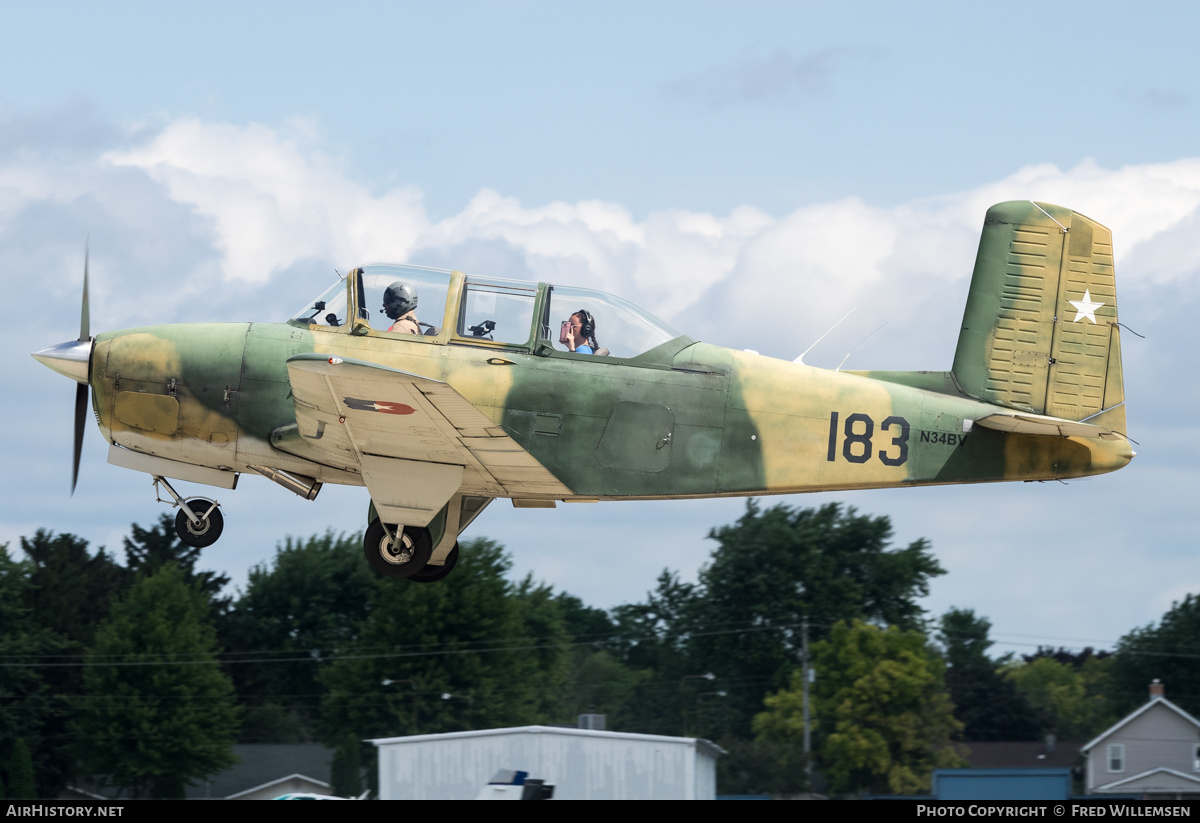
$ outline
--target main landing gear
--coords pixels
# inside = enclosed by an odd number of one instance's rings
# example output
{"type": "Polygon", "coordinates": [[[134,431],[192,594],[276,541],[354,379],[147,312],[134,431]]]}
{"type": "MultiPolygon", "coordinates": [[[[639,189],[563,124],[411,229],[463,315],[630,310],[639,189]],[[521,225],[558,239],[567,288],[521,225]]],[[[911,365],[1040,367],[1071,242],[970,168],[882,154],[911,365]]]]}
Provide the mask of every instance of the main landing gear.
{"type": "Polygon", "coordinates": [[[367,561],[375,571],[391,579],[403,579],[415,583],[433,583],[443,580],[455,569],[461,553],[457,539],[490,502],[492,498],[470,495],[455,494],[439,512],[424,526],[385,524],[374,502],[369,505],[367,516],[368,525],[364,537],[364,550],[367,561]]]}
{"type": "Polygon", "coordinates": [[[371,567],[384,576],[394,579],[405,579],[415,583],[432,583],[442,580],[455,568],[460,553],[457,542],[446,557],[443,565],[428,565],[433,550],[431,534],[429,528],[408,526],[386,526],[376,517],[371,521],[364,536],[364,550],[366,558],[371,567]]]}
{"type": "Polygon", "coordinates": [[[428,529],[421,527],[387,527],[377,517],[369,525],[364,536],[364,549],[367,561],[376,571],[387,577],[397,579],[410,578],[425,567],[432,555],[432,539],[428,529]]]}
{"type": "Polygon", "coordinates": [[[166,479],[160,476],[154,476],[153,480],[156,488],[156,497],[159,502],[169,503],[179,508],[175,521],[175,531],[182,542],[194,548],[205,548],[214,544],[223,532],[223,516],[219,510],[217,501],[209,498],[195,497],[185,500],[176,492],[166,479]],[[171,499],[163,500],[158,489],[159,484],[166,490],[171,499]]]}

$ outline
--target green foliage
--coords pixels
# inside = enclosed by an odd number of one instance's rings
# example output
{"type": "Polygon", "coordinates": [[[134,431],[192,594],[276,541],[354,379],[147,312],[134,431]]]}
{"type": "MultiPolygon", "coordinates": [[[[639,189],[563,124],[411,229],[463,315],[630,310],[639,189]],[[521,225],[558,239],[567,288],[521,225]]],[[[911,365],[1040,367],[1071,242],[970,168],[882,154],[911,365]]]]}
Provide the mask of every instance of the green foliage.
{"type": "Polygon", "coordinates": [[[1111,695],[1115,701],[1118,715],[1123,715],[1146,702],[1150,681],[1157,678],[1165,685],[1167,698],[1194,716],[1200,715],[1200,690],[1194,685],[1200,682],[1200,595],[1189,594],[1181,601],[1174,603],[1157,625],[1153,624],[1131,631],[1118,642],[1111,670],[1111,695]]]}
{"type": "Polygon", "coordinates": [[[511,565],[500,544],[482,538],[462,543],[457,570],[438,584],[422,585],[376,577],[370,599],[370,619],[359,625],[358,646],[324,669],[320,679],[327,689],[321,711],[322,738],[337,745],[348,728],[365,738],[545,722],[552,699],[560,693],[566,662],[566,633],[549,589],[527,581],[515,586],[504,578],[511,565]]]}
{"type": "Polygon", "coordinates": [[[12,745],[6,768],[7,781],[6,785],[7,797],[15,799],[34,799],[38,797],[35,787],[33,762],[30,749],[23,737],[19,738],[12,745]]]}
{"type": "Polygon", "coordinates": [[[639,690],[641,731],[749,737],[751,720],[769,691],[786,687],[801,656],[801,623],[808,615],[812,639],[824,638],[835,621],[855,618],[913,628],[923,627],[923,612],[917,600],[928,594],[930,579],[945,573],[923,539],[897,550],[890,547],[891,529],[889,518],[860,515],[835,503],[811,509],[776,506],[762,510],[752,499],[738,522],[711,530],[710,537],[719,543],[695,585],[681,582],[676,575],[665,571],[646,602],[614,609],[622,639],[622,659],[631,669],[652,669],[655,675],[639,690]],[[700,714],[695,681],[681,685],[681,679],[710,672],[718,677],[703,691],[722,690],[728,695],[700,714]]]}
{"type": "Polygon", "coordinates": [[[1089,741],[1119,718],[1105,694],[1113,658],[1090,658],[1079,667],[1060,662],[1046,655],[1021,664],[1011,664],[1006,668],[1005,675],[1039,715],[1047,720],[1044,731],[1054,733],[1060,741],[1089,741]]]}
{"type": "Polygon", "coordinates": [[[123,539],[126,558],[126,568],[136,577],[149,577],[168,565],[181,569],[185,582],[195,587],[210,600],[212,611],[217,615],[225,614],[229,607],[232,598],[220,596],[223,588],[229,581],[229,576],[211,571],[196,572],[195,566],[201,556],[202,549],[187,546],[179,539],[174,526],[174,516],[165,512],[151,529],[145,529],[135,524],[131,524],[131,536],[123,539]]]}
{"type": "Polygon", "coordinates": [[[362,773],[361,743],[355,735],[347,734],[335,752],[331,767],[332,793],[337,796],[354,798],[363,792],[362,773]]]}
{"type": "Polygon", "coordinates": [[[989,620],[967,609],[950,608],[940,619],[938,635],[948,667],[944,678],[955,707],[955,715],[964,725],[962,737],[968,741],[1036,740],[1044,731],[1045,719],[1005,676],[1002,667],[1005,660],[995,661],[988,657],[987,650],[993,645],[989,637],[991,625],[989,620]]]}
{"type": "MultiPolygon", "coordinates": [[[[895,628],[881,629],[858,620],[836,624],[829,640],[818,642],[813,649],[817,680],[812,693],[819,764],[834,793],[859,792],[910,794],[929,791],[932,769],[965,765],[951,740],[961,730],[943,683],[943,663],[920,632],[895,628]]],[[[753,726],[760,740],[783,742],[802,740],[802,681],[797,671],[790,688],[766,698],[767,710],[756,717],[753,726]]]]}
{"type": "Polygon", "coordinates": [[[359,535],[334,535],[329,532],[303,540],[287,538],[270,565],[261,564],[251,568],[247,585],[228,618],[221,623],[223,644],[230,658],[251,660],[232,667],[239,696],[248,706],[241,742],[289,742],[310,739],[324,688],[317,679],[323,660],[356,644],[360,625],[367,619],[369,602],[375,587],[375,577],[364,560],[359,535]]]}
{"type": "Polygon", "coordinates": [[[0,544],[0,656],[11,665],[0,667],[0,764],[10,791],[32,792],[32,784],[26,787],[23,776],[13,774],[14,764],[30,756],[40,784],[48,795],[54,795],[64,786],[69,775],[71,760],[61,746],[64,719],[56,692],[80,680],[76,671],[58,667],[50,669],[33,666],[46,656],[65,653],[71,649],[71,644],[51,630],[39,624],[32,604],[37,602],[32,582],[35,566],[30,560],[18,561],[12,558],[6,545],[0,544]],[[18,755],[14,748],[19,739],[26,755],[18,755]]]}
{"type": "Polygon", "coordinates": [[[727,752],[717,760],[719,792],[723,794],[761,794],[782,795],[797,794],[812,790],[807,784],[806,760],[801,743],[794,740],[779,741],[762,739],[753,741],[729,737],[721,739],[719,745],[727,752]]]}
{"type": "Polygon", "coordinates": [[[128,589],[128,572],[120,566],[101,548],[94,556],[88,553],[88,542],[70,534],[58,534],[40,528],[32,539],[21,538],[22,548],[32,566],[26,598],[32,619],[40,626],[69,641],[75,649],[82,650],[91,644],[97,626],[107,616],[111,605],[128,589]]]}
{"type": "Polygon", "coordinates": [[[215,663],[215,631],[206,623],[208,599],[195,587],[187,585],[179,568],[165,564],[158,572],[137,582],[98,630],[84,677],[84,695],[76,700],[77,717],[72,729],[78,741],[78,754],[88,770],[135,797],[182,797],[186,781],[215,774],[236,762],[230,747],[237,730],[237,712],[232,699],[232,684],[215,663]]]}

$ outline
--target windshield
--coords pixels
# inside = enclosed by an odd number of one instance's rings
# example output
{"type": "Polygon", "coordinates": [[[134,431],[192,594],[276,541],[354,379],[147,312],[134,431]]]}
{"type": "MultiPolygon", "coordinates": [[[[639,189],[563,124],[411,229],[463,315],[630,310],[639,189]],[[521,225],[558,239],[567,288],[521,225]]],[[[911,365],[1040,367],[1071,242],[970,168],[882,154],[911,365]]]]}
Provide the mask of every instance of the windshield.
{"type": "Polygon", "coordinates": [[[680,332],[627,300],[602,292],[580,288],[552,286],[547,320],[543,326],[542,337],[555,343],[558,350],[626,358],[634,357],[680,336],[680,332]]]}
{"type": "Polygon", "coordinates": [[[308,325],[317,325],[333,327],[340,327],[346,322],[347,288],[345,281],[338,281],[315,300],[311,302],[303,309],[292,317],[292,320],[308,325]]]}

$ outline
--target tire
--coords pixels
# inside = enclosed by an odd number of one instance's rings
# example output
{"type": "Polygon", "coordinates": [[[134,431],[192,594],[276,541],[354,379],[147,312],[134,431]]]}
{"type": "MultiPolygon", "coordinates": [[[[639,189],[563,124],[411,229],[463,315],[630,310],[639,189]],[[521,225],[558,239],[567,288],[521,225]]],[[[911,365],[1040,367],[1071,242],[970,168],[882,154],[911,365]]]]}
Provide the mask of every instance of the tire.
{"type": "Polygon", "coordinates": [[[194,548],[205,548],[215,543],[223,532],[223,516],[215,503],[205,499],[195,498],[186,502],[191,510],[203,518],[199,527],[192,523],[185,512],[181,508],[177,513],[175,520],[175,531],[182,542],[194,548]]]}
{"type": "Polygon", "coordinates": [[[457,542],[447,556],[444,565],[440,566],[428,565],[408,578],[410,582],[419,583],[433,583],[442,580],[454,570],[459,558],[459,546],[457,542]]]}
{"type": "Polygon", "coordinates": [[[428,529],[419,527],[405,527],[401,536],[402,547],[398,550],[394,547],[392,538],[384,528],[380,520],[375,518],[368,527],[364,536],[364,552],[367,560],[373,569],[386,577],[397,579],[409,578],[424,568],[432,553],[432,541],[428,529]]]}

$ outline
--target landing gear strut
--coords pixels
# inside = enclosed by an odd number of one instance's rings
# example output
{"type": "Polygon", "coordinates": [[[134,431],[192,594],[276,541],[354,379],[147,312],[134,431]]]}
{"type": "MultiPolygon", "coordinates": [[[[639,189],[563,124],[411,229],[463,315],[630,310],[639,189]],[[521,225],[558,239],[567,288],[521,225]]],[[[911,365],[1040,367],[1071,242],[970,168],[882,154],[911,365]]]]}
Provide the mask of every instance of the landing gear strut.
{"type": "Polygon", "coordinates": [[[194,548],[205,548],[215,543],[223,531],[223,516],[219,510],[217,501],[208,498],[196,497],[185,500],[176,492],[166,479],[160,476],[153,476],[158,502],[171,503],[179,508],[175,521],[175,529],[181,541],[194,548]],[[160,483],[172,500],[163,500],[157,490],[160,483]]]}
{"type": "Polygon", "coordinates": [[[411,578],[424,569],[432,554],[432,540],[429,530],[423,527],[386,527],[377,517],[369,525],[364,536],[364,550],[367,561],[380,574],[393,579],[411,578]]]}

